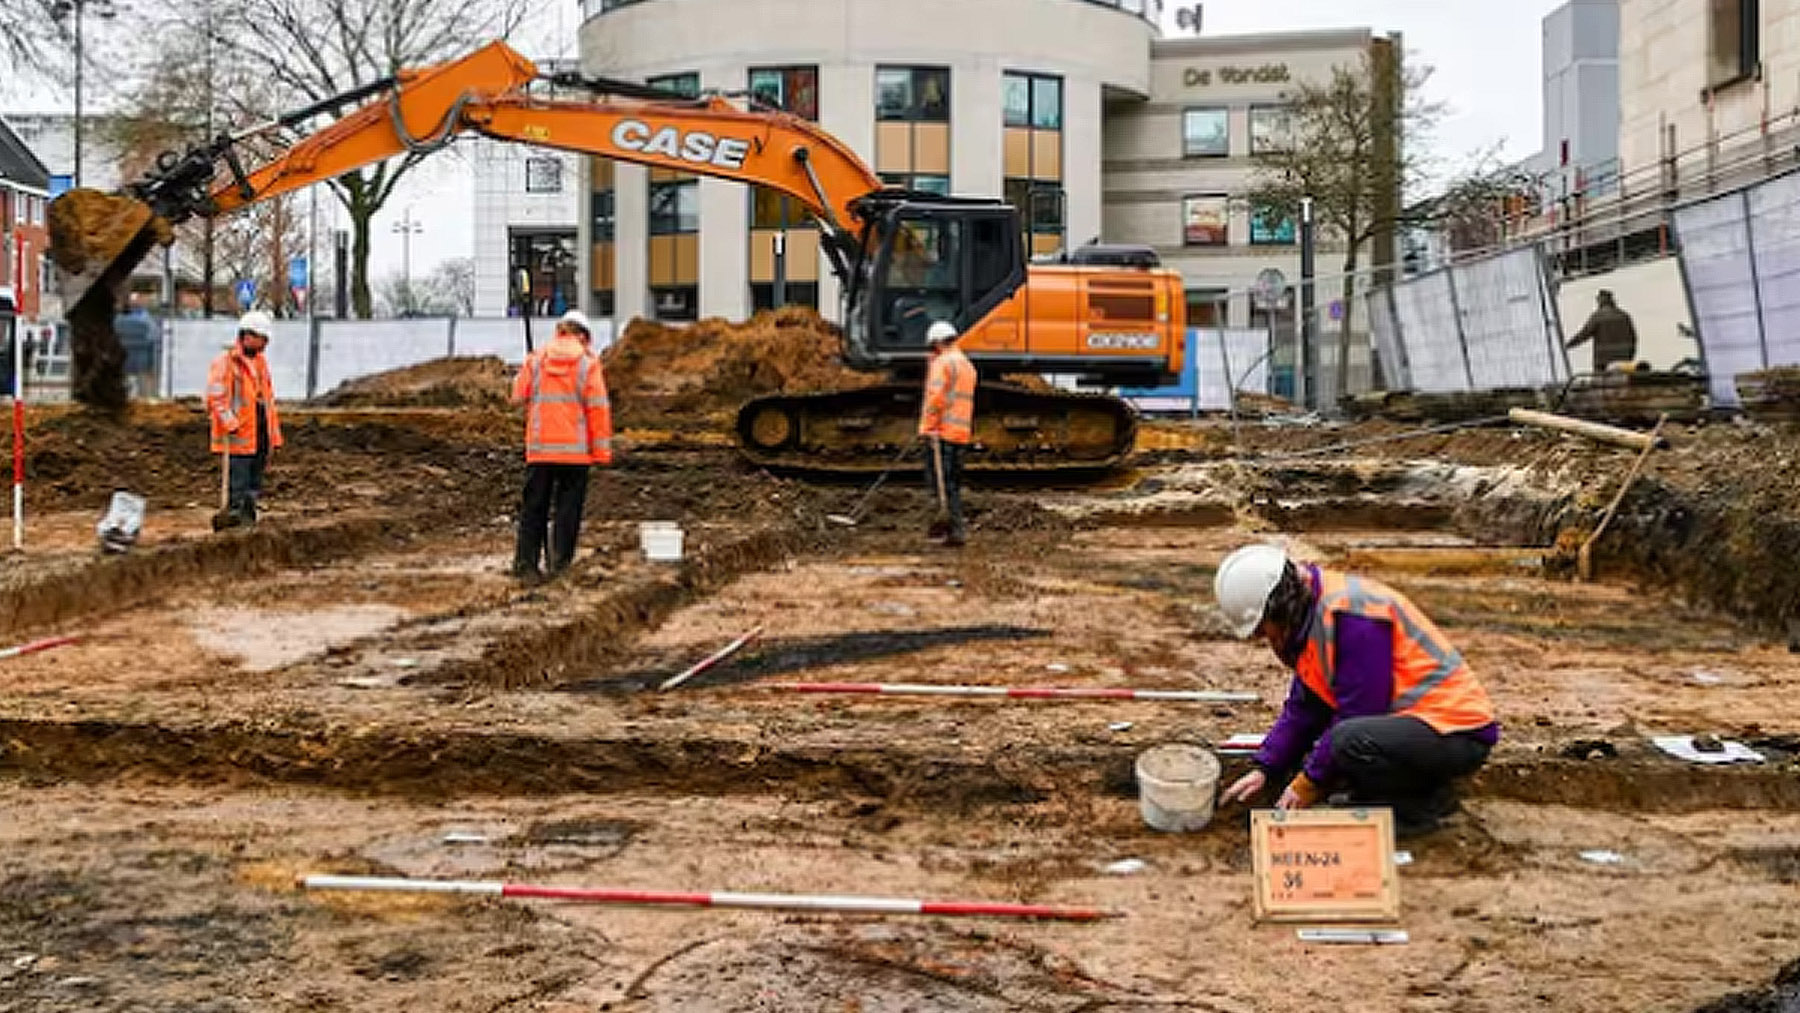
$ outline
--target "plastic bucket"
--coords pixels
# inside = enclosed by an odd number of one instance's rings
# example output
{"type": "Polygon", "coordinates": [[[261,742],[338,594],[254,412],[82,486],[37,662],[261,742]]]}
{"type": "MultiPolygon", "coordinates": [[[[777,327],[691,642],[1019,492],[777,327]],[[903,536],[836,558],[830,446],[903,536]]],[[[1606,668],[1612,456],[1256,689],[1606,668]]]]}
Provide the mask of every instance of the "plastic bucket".
{"type": "Polygon", "coordinates": [[[679,562],[683,557],[684,533],[677,523],[671,522],[642,522],[640,526],[640,545],[646,559],[653,562],[679,562]]]}
{"type": "Polygon", "coordinates": [[[1140,755],[1135,766],[1142,817],[1151,828],[1169,832],[1189,832],[1201,829],[1209,823],[1213,812],[1221,764],[1213,753],[1195,746],[1171,744],[1153,748],[1140,755]]]}

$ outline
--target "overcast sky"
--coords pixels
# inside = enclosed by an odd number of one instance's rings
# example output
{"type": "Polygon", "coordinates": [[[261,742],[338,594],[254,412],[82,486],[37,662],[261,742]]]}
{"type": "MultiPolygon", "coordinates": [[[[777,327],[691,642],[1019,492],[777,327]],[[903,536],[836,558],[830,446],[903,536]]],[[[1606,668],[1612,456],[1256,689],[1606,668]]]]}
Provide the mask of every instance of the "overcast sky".
{"type": "MultiPolygon", "coordinates": [[[[1508,3],[1455,0],[1209,0],[1204,4],[1204,33],[1210,35],[1312,28],[1368,27],[1380,32],[1402,32],[1410,60],[1436,68],[1427,93],[1450,108],[1431,144],[1447,165],[1499,143],[1506,160],[1520,159],[1539,150],[1541,111],[1541,19],[1562,0],[1514,0],[1508,3]]],[[[379,278],[401,270],[401,239],[391,228],[409,205],[414,217],[426,221],[426,234],[413,240],[412,265],[417,277],[441,259],[473,254],[471,173],[465,160],[439,156],[402,184],[376,225],[371,257],[371,277],[379,278]]],[[[530,56],[573,55],[578,17],[575,0],[547,0],[518,42],[530,56]]],[[[56,103],[41,92],[25,97],[0,86],[0,101],[39,108],[56,103]]],[[[1166,11],[1167,31],[1175,33],[1173,5],[1166,11]]],[[[320,211],[336,206],[321,189],[320,211]]]]}

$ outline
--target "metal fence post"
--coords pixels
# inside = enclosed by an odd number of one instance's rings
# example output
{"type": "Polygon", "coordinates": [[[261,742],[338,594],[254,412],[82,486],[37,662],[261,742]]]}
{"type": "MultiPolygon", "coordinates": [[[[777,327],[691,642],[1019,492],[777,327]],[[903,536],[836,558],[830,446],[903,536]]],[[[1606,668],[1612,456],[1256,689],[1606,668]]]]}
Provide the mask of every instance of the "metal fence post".
{"type": "Polygon", "coordinates": [[[1740,192],[1746,241],[1746,251],[1749,259],[1751,287],[1755,306],[1762,370],[1770,369],[1770,364],[1756,245],[1756,231],[1752,217],[1748,189],[1740,192]]]}
{"type": "Polygon", "coordinates": [[[324,319],[315,315],[310,321],[306,387],[306,399],[310,400],[317,396],[318,392],[321,340],[324,319]]]}
{"type": "Polygon", "coordinates": [[[1454,265],[1444,268],[1454,318],[1456,323],[1456,334],[1463,359],[1469,392],[1474,392],[1476,387],[1456,282],[1456,274],[1454,265]]]}

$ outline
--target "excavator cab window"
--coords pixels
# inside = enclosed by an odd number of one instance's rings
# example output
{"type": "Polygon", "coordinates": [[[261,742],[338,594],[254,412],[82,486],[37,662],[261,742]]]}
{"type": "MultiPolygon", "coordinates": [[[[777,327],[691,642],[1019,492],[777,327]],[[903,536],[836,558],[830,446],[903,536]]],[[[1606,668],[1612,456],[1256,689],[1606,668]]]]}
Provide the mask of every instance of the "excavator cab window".
{"type": "Polygon", "coordinates": [[[963,330],[976,323],[1016,291],[1025,279],[1024,256],[1015,212],[1009,206],[984,204],[966,205],[907,205],[895,210],[886,221],[878,242],[867,305],[876,347],[883,351],[923,351],[929,324],[943,319],[963,330]]]}

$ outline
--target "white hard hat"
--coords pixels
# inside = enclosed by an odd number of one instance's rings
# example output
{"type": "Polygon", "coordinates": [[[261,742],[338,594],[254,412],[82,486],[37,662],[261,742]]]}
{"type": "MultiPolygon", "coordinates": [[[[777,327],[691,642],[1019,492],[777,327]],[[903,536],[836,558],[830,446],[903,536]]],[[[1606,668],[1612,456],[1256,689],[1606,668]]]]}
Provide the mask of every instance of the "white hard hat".
{"type": "Polygon", "coordinates": [[[569,310],[558,319],[558,326],[571,325],[578,328],[586,334],[592,335],[592,329],[588,319],[585,314],[578,310],[569,310]]]}
{"type": "Polygon", "coordinates": [[[955,340],[959,335],[957,329],[950,322],[939,320],[932,323],[928,329],[926,339],[928,345],[935,345],[945,342],[955,340]]]}
{"type": "Polygon", "coordinates": [[[1215,576],[1215,593],[1220,610],[1235,635],[1247,639],[1256,633],[1269,599],[1281,580],[1288,561],[1285,551],[1274,545],[1260,544],[1243,547],[1230,554],[1220,565],[1215,576]]]}
{"type": "Polygon", "coordinates": [[[238,323],[239,332],[248,332],[261,336],[266,339],[272,337],[273,321],[270,315],[266,312],[258,310],[252,310],[242,315],[238,323]]]}

